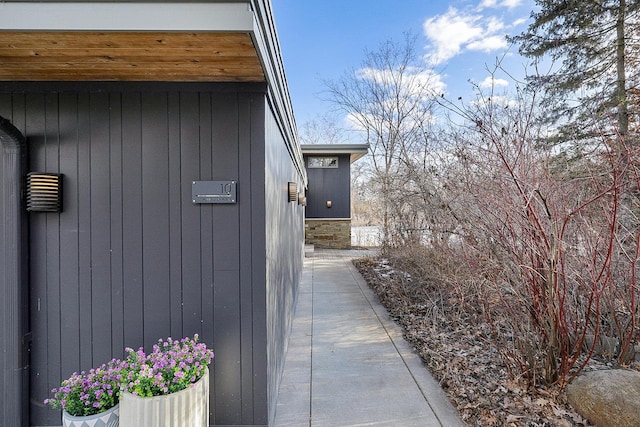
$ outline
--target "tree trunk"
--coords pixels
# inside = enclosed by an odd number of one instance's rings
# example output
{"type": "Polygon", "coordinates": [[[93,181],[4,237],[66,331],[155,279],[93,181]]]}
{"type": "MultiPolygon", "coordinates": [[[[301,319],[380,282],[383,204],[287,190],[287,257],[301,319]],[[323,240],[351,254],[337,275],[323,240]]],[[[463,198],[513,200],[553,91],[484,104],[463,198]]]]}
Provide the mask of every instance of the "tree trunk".
{"type": "Polygon", "coordinates": [[[626,94],[625,53],[625,31],[626,9],[626,0],[620,0],[618,15],[616,26],[616,58],[617,80],[617,93],[616,99],[618,111],[618,132],[623,139],[628,132],[628,102],[626,94]]]}

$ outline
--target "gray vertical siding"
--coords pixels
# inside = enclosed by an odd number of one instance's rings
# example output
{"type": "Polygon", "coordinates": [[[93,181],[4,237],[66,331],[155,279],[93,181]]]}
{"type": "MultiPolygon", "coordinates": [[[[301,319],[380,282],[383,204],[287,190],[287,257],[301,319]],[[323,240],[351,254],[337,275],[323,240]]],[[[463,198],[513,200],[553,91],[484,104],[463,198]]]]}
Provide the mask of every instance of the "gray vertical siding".
{"type": "Polygon", "coordinates": [[[211,383],[211,424],[267,425],[277,389],[301,266],[302,248],[302,210],[294,203],[286,203],[286,182],[299,179],[279,130],[265,107],[264,84],[171,85],[162,90],[146,84],[59,84],[0,84],[0,109],[28,138],[30,170],[64,173],[64,213],[30,213],[30,300],[33,341],[31,364],[31,425],[60,425],[60,415],[41,404],[52,388],[73,371],[91,368],[113,357],[123,357],[123,347],[151,346],[158,338],[199,334],[215,351],[211,383]],[[192,180],[238,180],[238,204],[194,205],[191,201],[192,180]]]}
{"type": "Polygon", "coordinates": [[[298,202],[288,202],[288,182],[296,182],[301,190],[303,186],[293,164],[289,160],[289,155],[276,121],[272,114],[268,111],[265,124],[266,136],[265,140],[266,164],[266,239],[267,315],[268,359],[269,379],[267,400],[270,404],[270,421],[274,420],[278,387],[284,363],[288,336],[291,326],[300,278],[303,253],[303,243],[304,223],[303,210],[298,202]]]}
{"type": "MultiPolygon", "coordinates": [[[[334,169],[330,168],[307,168],[308,182],[306,218],[350,218],[350,155],[338,155],[338,168],[334,169]],[[326,204],[328,200],[332,201],[332,207],[327,209],[326,204]]],[[[305,165],[307,161],[309,156],[305,156],[305,165]]]]}

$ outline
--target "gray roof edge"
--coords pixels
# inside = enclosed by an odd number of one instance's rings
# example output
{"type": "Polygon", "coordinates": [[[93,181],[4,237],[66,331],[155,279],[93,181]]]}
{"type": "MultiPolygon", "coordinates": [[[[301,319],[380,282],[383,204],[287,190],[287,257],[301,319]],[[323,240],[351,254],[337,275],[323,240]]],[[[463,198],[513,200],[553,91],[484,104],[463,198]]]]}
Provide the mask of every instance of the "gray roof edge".
{"type": "Polygon", "coordinates": [[[251,32],[255,30],[253,16],[247,2],[200,2],[192,3],[170,2],[44,2],[40,3],[30,2],[0,2],[0,31],[200,31],[251,32]]]}
{"type": "Polygon", "coordinates": [[[258,31],[253,33],[255,43],[262,62],[269,88],[269,102],[273,110],[286,142],[288,150],[305,187],[307,183],[307,176],[298,137],[297,128],[292,105],[283,61],[275,22],[270,0],[251,0],[257,20],[256,25],[258,31]]]}
{"type": "Polygon", "coordinates": [[[368,154],[370,144],[302,144],[301,148],[303,155],[313,154],[318,155],[331,155],[350,154],[350,162],[352,163],[368,154]]]}

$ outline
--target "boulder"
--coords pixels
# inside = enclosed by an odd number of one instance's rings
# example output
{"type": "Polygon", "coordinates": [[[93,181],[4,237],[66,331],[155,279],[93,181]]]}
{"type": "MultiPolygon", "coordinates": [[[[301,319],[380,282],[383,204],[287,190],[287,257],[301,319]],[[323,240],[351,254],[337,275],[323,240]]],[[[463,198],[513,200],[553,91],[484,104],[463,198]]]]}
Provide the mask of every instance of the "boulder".
{"type": "Polygon", "coordinates": [[[586,372],[577,377],[572,383],[567,386],[567,397],[569,402],[580,415],[599,427],[635,427],[640,426],[640,372],[632,370],[617,369],[586,372]]]}

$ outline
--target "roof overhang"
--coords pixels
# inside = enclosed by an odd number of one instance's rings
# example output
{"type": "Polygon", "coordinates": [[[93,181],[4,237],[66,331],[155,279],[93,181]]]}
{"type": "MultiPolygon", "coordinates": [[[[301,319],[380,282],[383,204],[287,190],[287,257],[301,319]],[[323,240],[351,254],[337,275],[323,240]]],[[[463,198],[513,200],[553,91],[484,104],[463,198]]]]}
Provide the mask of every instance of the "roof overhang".
{"type": "Polygon", "coordinates": [[[0,2],[0,80],[9,81],[57,80],[78,81],[241,81],[266,82],[261,55],[256,46],[257,25],[249,2],[170,3],[92,2],[0,2]]]}
{"type": "Polygon", "coordinates": [[[296,128],[271,6],[268,0],[195,0],[183,3],[178,0],[132,1],[84,1],[62,0],[14,1],[0,0],[0,81],[144,81],[183,82],[267,82],[267,97],[286,141],[287,146],[302,178],[306,183],[306,173],[298,143],[296,128]]]}
{"type": "Polygon", "coordinates": [[[302,144],[301,147],[303,155],[321,155],[325,156],[336,155],[350,155],[350,162],[353,163],[367,154],[369,149],[369,144],[302,144]]]}

